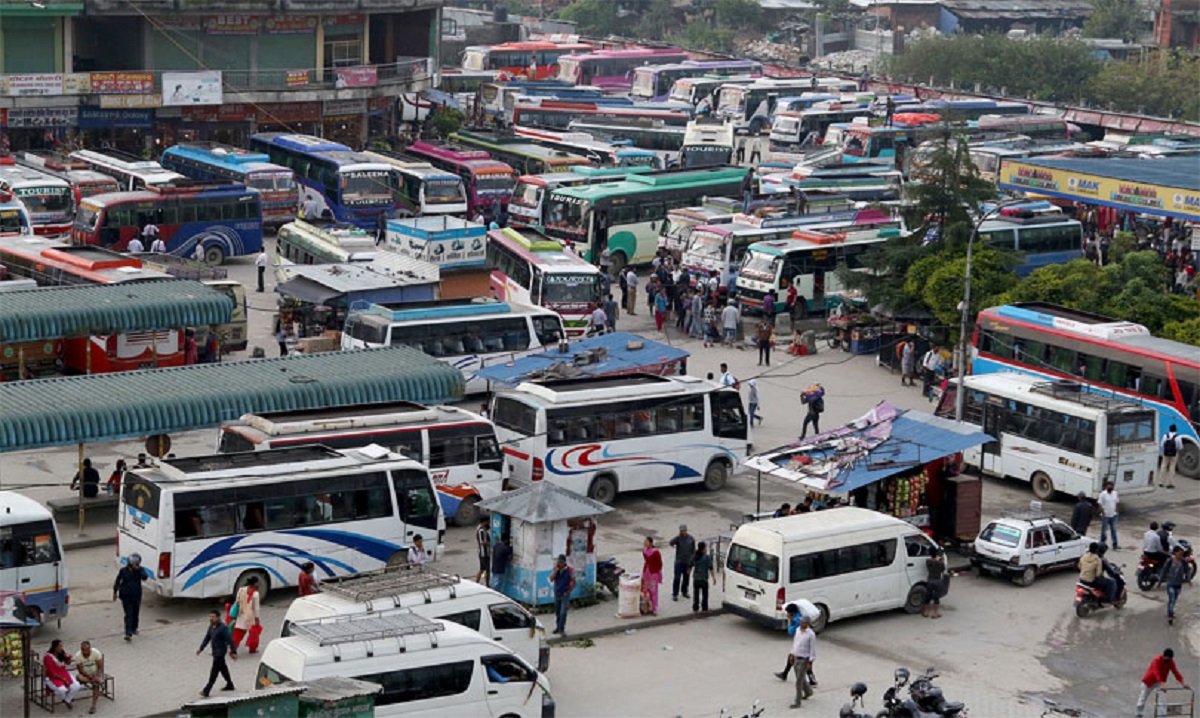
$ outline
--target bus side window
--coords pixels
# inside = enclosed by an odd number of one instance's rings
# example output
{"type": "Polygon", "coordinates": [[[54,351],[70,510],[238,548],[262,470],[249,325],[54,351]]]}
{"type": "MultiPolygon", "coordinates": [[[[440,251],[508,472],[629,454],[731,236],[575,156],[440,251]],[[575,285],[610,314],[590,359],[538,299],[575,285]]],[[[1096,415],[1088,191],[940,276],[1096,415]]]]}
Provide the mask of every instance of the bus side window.
{"type": "Polygon", "coordinates": [[[713,407],[713,432],[715,436],[726,438],[745,439],[747,435],[747,426],[744,413],[739,394],[732,391],[716,391],[709,394],[713,407]]]}

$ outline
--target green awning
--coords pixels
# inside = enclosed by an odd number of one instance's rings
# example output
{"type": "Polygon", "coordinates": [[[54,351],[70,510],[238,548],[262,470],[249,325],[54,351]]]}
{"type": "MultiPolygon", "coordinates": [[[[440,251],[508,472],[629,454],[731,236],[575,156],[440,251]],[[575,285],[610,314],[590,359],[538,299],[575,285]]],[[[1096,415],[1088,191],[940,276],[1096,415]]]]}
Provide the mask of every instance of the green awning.
{"type": "Polygon", "coordinates": [[[0,452],[151,436],[211,427],[248,413],[312,409],[353,404],[406,401],[430,404],[455,400],[464,394],[464,380],[459,370],[408,346],[349,352],[334,352],[261,360],[206,364],[152,370],[0,383],[0,452]]]}
{"type": "Polygon", "coordinates": [[[0,297],[0,343],[20,342],[144,331],[157,331],[226,323],[231,320],[233,302],[226,294],[197,282],[186,279],[123,284],[51,287],[3,293],[0,297]]]}

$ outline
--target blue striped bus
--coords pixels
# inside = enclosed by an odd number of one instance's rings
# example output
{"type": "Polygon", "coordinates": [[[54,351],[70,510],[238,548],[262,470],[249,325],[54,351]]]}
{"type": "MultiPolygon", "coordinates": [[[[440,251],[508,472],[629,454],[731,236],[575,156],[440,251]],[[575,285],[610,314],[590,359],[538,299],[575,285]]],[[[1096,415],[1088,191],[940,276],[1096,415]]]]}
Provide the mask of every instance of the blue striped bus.
{"type": "Polygon", "coordinates": [[[213,181],[228,181],[244,185],[260,192],[264,224],[281,225],[296,219],[299,195],[293,170],[271,162],[266,154],[214,143],[189,143],[176,145],[166,149],[159,160],[162,166],[193,179],[213,181]]]}

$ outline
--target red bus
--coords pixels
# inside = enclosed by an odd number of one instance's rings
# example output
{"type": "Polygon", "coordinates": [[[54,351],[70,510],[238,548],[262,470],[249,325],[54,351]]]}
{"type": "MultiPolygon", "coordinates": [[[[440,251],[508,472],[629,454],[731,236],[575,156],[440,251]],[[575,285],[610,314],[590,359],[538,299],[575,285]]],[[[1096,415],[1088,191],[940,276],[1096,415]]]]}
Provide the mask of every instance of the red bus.
{"type": "Polygon", "coordinates": [[[552,79],[558,72],[558,60],[562,55],[590,52],[593,48],[590,43],[577,42],[525,41],[512,42],[489,46],[469,46],[464,51],[462,65],[464,71],[473,72],[494,71],[503,78],[518,78],[534,80],[552,79]]]}

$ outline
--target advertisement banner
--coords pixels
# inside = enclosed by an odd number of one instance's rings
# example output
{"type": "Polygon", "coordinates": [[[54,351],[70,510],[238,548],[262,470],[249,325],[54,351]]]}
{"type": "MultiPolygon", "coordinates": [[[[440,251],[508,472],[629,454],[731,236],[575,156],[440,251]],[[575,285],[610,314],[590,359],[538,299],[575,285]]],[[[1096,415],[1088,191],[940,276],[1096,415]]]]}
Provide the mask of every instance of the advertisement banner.
{"type": "Polygon", "coordinates": [[[155,25],[162,28],[179,31],[197,31],[202,29],[203,24],[203,20],[200,16],[184,15],[163,15],[155,17],[155,25]]]}
{"type": "Polygon", "coordinates": [[[349,15],[326,16],[323,23],[327,26],[350,26],[355,25],[362,26],[364,23],[364,15],[360,14],[353,14],[349,15]]]}
{"type": "Polygon", "coordinates": [[[158,108],[162,106],[162,98],[158,95],[138,95],[99,95],[99,107],[109,109],[134,108],[158,108]]]}
{"type": "Polygon", "coordinates": [[[260,18],[254,16],[240,15],[220,15],[205,17],[204,22],[204,29],[206,34],[213,35],[257,35],[260,24],[260,18]]]}
{"type": "Polygon", "coordinates": [[[54,73],[39,73],[37,74],[17,74],[7,75],[7,88],[3,94],[14,96],[36,96],[61,95],[63,88],[63,75],[54,73]]]}
{"type": "Polygon", "coordinates": [[[62,94],[67,95],[89,94],[90,90],[90,73],[69,73],[63,75],[62,88],[62,94]]]}
{"type": "Polygon", "coordinates": [[[227,103],[218,106],[186,107],[182,109],[182,119],[187,122],[205,123],[214,122],[237,122],[248,121],[255,116],[255,111],[252,105],[240,103],[227,103]]]}
{"type": "Polygon", "coordinates": [[[360,116],[366,112],[366,103],[365,99],[356,99],[354,100],[337,100],[324,102],[324,117],[360,116]]]}
{"type": "Polygon", "coordinates": [[[373,87],[377,85],[377,68],[373,66],[356,66],[336,68],[336,88],[373,87]]]}
{"type": "Polygon", "coordinates": [[[110,109],[91,106],[83,106],[79,108],[78,126],[83,129],[128,128],[149,129],[153,126],[155,111],[151,109],[110,109]]]}
{"type": "Polygon", "coordinates": [[[151,72],[92,72],[90,76],[90,91],[94,94],[134,95],[139,94],[150,94],[154,92],[154,78],[151,72]]]}
{"type": "Polygon", "coordinates": [[[203,72],[163,72],[162,77],[162,98],[164,106],[203,105],[218,105],[222,103],[222,73],[218,71],[207,71],[203,72]]]}
{"type": "Polygon", "coordinates": [[[68,108],[13,108],[7,110],[7,128],[34,128],[73,127],[77,121],[77,108],[70,107],[68,108]]]}
{"type": "MultiPolygon", "coordinates": [[[[1006,160],[1001,167],[1000,188],[1066,198],[1089,203],[1101,204],[1131,211],[1174,216],[1200,222],[1200,191],[1145,182],[1114,178],[1020,161],[1006,160]]],[[[1156,164],[1170,160],[1156,160],[1156,164]]]]}
{"type": "Polygon", "coordinates": [[[308,86],[310,79],[310,70],[288,70],[286,73],[286,83],[288,87],[299,87],[308,86]]]}
{"type": "Polygon", "coordinates": [[[316,17],[289,16],[273,16],[266,18],[263,24],[263,28],[267,34],[304,34],[315,32],[318,23],[316,17]]]}
{"type": "Polygon", "coordinates": [[[261,103],[255,106],[256,114],[255,120],[260,124],[289,124],[301,122],[311,122],[320,120],[322,107],[319,101],[283,103],[261,103]]]}

